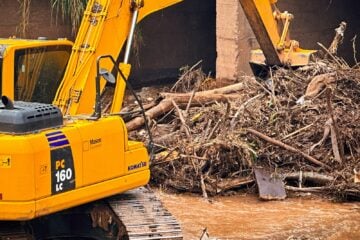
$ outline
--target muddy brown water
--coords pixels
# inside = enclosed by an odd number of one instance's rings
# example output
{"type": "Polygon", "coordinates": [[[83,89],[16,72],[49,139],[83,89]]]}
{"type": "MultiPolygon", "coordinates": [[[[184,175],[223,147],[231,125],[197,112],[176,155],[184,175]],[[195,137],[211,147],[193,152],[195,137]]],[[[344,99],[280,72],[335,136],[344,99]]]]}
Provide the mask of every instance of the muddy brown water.
{"type": "Polygon", "coordinates": [[[239,195],[226,197],[217,197],[213,199],[212,203],[208,203],[198,196],[190,195],[179,195],[167,194],[157,190],[158,195],[169,210],[181,223],[184,235],[184,239],[199,239],[202,233],[202,229],[207,228],[210,236],[219,239],[328,239],[333,240],[360,239],[360,203],[336,203],[318,198],[314,197],[290,198],[283,201],[271,201],[267,202],[259,200],[256,196],[243,196],[239,195]]]}

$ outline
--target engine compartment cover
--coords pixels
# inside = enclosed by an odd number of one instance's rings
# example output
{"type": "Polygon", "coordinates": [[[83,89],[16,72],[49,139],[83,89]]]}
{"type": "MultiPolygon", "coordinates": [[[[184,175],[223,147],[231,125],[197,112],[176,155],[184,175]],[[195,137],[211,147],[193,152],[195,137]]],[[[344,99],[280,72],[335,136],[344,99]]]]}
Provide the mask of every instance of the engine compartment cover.
{"type": "Polygon", "coordinates": [[[63,125],[63,116],[59,108],[53,105],[49,104],[37,103],[29,102],[15,101],[12,109],[7,109],[4,105],[0,103],[0,133],[21,134],[29,133],[43,129],[58,127],[63,125]]]}

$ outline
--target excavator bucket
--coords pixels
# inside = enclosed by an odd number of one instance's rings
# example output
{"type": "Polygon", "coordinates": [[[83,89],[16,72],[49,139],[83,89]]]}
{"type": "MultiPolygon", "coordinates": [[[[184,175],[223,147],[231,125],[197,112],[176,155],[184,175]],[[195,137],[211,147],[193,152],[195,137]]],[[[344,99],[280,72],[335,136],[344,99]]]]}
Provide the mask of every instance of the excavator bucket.
{"type": "Polygon", "coordinates": [[[261,78],[267,75],[268,68],[274,66],[282,66],[297,67],[309,64],[312,54],[317,51],[303,49],[299,47],[299,43],[295,40],[291,40],[289,34],[289,29],[290,23],[294,17],[291,13],[286,12],[280,13],[274,5],[278,1],[270,0],[239,0],[240,3],[259,44],[261,49],[251,50],[250,65],[252,68],[255,75],[261,78]],[[281,24],[282,28],[279,27],[281,24]]]}

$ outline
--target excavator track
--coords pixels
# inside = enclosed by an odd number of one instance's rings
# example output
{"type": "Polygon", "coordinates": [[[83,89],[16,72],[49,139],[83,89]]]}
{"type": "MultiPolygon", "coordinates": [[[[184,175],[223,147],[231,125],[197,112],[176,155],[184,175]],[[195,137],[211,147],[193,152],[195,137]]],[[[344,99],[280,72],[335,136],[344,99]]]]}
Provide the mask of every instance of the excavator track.
{"type": "Polygon", "coordinates": [[[28,222],[0,222],[0,240],[32,240],[57,239],[66,237],[66,239],[78,239],[115,240],[119,239],[140,240],[183,240],[181,228],[178,222],[164,206],[154,193],[146,188],[141,187],[100,201],[84,205],[54,214],[35,219],[28,222]],[[110,222],[117,223],[118,231],[111,232],[110,222]],[[89,218],[95,210],[98,214],[96,219],[89,218]],[[105,220],[105,225],[100,224],[94,225],[94,221],[98,223],[105,220]],[[112,221],[118,218],[119,221],[112,221]]]}
{"type": "Polygon", "coordinates": [[[33,239],[32,236],[27,233],[22,225],[18,222],[1,222],[0,227],[0,240],[31,240],[33,239]]]}
{"type": "Polygon", "coordinates": [[[125,226],[130,240],[153,240],[157,239],[174,240],[179,240],[183,239],[181,228],[178,222],[164,206],[152,191],[142,187],[124,193],[120,195],[117,195],[108,199],[110,206],[114,212],[119,218],[125,226]]]}

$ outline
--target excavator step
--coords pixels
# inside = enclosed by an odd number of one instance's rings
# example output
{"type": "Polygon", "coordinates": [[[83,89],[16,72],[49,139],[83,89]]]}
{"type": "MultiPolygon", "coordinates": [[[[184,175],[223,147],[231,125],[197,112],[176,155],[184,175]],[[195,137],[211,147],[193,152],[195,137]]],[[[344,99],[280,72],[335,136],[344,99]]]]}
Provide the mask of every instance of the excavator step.
{"type": "Polygon", "coordinates": [[[164,206],[152,191],[146,188],[142,187],[127,192],[120,195],[115,196],[108,199],[109,205],[126,227],[128,235],[130,240],[154,240],[158,239],[171,240],[182,240],[183,238],[181,228],[178,222],[164,206]]]}

